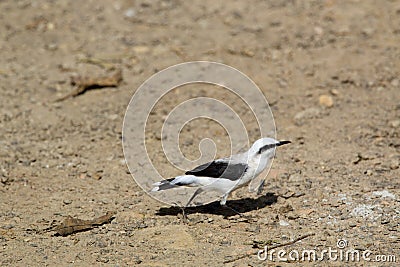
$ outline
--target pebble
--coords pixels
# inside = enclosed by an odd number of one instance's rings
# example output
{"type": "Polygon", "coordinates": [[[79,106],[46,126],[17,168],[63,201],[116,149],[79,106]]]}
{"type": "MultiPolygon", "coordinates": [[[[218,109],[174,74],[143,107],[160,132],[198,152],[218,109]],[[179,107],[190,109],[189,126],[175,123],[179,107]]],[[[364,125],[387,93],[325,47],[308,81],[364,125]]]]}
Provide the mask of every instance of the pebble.
{"type": "Polygon", "coordinates": [[[394,79],[391,81],[391,85],[395,87],[399,86],[400,82],[399,79],[394,79]]]}
{"type": "Polygon", "coordinates": [[[45,46],[47,47],[45,47],[47,50],[54,51],[58,49],[58,45],[55,43],[51,43],[45,46]]]}
{"type": "Polygon", "coordinates": [[[279,210],[280,213],[287,213],[291,211],[293,211],[293,207],[291,205],[287,204],[287,205],[280,207],[279,210]]]}
{"type": "Polygon", "coordinates": [[[322,35],[324,31],[323,28],[322,28],[318,26],[317,26],[315,27],[314,28],[314,32],[318,35],[322,35]]]}
{"type": "Polygon", "coordinates": [[[330,92],[333,96],[336,96],[340,94],[340,92],[336,89],[331,89],[330,92]]]}
{"type": "Polygon", "coordinates": [[[71,204],[72,202],[72,200],[66,199],[62,201],[64,202],[63,203],[67,205],[71,204]]]}
{"type": "Polygon", "coordinates": [[[365,174],[369,176],[371,176],[373,173],[373,171],[368,169],[369,170],[366,170],[365,174]]]}
{"type": "Polygon", "coordinates": [[[367,37],[369,37],[374,34],[375,30],[372,28],[365,28],[362,30],[362,34],[367,37]]]}
{"type": "Polygon", "coordinates": [[[287,222],[283,220],[280,220],[279,223],[280,226],[288,226],[291,225],[287,222]]]}
{"type": "Polygon", "coordinates": [[[141,45],[133,47],[133,51],[138,54],[141,54],[149,52],[150,48],[148,46],[144,46],[141,45]]]}
{"type": "Polygon", "coordinates": [[[393,127],[394,128],[398,128],[400,125],[400,120],[394,120],[389,122],[389,126],[393,127]]]}
{"type": "Polygon", "coordinates": [[[130,8],[126,10],[124,14],[124,16],[128,18],[132,18],[136,15],[136,11],[132,8],[130,8]]]}
{"type": "Polygon", "coordinates": [[[394,170],[399,168],[400,164],[400,162],[396,160],[392,160],[390,165],[390,169],[394,170]]]}
{"type": "Polygon", "coordinates": [[[46,27],[47,25],[47,30],[53,30],[55,27],[56,26],[52,23],[51,22],[47,23],[46,27]]]}
{"type": "Polygon", "coordinates": [[[331,96],[327,95],[321,95],[319,98],[319,104],[322,106],[327,107],[329,108],[333,106],[334,102],[333,103],[333,98],[331,96]]]}

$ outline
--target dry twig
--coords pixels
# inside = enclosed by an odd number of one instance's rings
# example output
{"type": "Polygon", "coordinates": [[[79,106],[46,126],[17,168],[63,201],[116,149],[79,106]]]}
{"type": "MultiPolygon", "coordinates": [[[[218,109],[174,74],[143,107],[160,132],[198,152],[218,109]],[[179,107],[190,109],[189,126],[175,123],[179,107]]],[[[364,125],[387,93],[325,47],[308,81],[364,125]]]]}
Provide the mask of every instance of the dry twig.
{"type": "Polygon", "coordinates": [[[119,85],[123,80],[122,73],[121,69],[108,76],[95,77],[91,77],[77,76],[71,77],[71,84],[75,86],[74,90],[70,93],[56,100],[56,102],[62,101],[71,97],[75,97],[82,94],[88,90],[96,88],[111,87],[115,87],[119,85]]]}
{"type": "Polygon", "coordinates": [[[61,224],[54,227],[50,230],[56,231],[57,235],[65,236],[78,232],[93,229],[94,227],[109,223],[114,219],[115,212],[107,212],[106,214],[97,218],[90,220],[85,220],[74,218],[70,216],[67,217],[61,224]]]}

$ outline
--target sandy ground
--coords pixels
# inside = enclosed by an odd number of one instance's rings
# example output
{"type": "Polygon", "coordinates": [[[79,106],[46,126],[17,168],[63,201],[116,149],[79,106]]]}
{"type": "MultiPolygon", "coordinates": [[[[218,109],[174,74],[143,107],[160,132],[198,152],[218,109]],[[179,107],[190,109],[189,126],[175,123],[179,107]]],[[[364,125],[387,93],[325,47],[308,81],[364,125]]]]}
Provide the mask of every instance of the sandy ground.
{"type": "MultiPolygon", "coordinates": [[[[377,255],[395,255],[400,262],[400,179],[400,1],[234,1],[228,2],[206,1],[34,1],[0,1],[0,111],[0,266],[129,266],[196,266],[335,265],[395,266],[395,263],[369,262],[362,259],[358,263],[335,260],[320,262],[288,261],[261,261],[254,255],[235,260],[240,254],[255,253],[266,244],[272,246],[286,243],[308,234],[314,234],[294,244],[280,247],[287,251],[338,249],[337,240],[346,240],[344,251],[354,249],[360,252],[371,251],[370,258],[375,261],[377,255]],[[257,196],[242,188],[227,203],[247,217],[243,218],[219,207],[217,202],[202,207],[189,209],[189,223],[184,223],[180,210],[163,204],[150,197],[137,186],[126,167],[121,142],[124,113],[132,94],[149,76],[166,67],[190,60],[210,60],[228,64],[244,72],[258,84],[272,106],[279,138],[293,140],[292,144],[279,151],[262,194],[257,196]],[[69,77],[76,75],[98,76],[119,68],[123,70],[123,83],[117,87],[89,91],[79,96],[58,102],[53,101],[73,91],[69,77]],[[109,211],[116,211],[115,220],[92,230],[61,237],[46,229],[70,216],[90,220],[109,211]]],[[[160,147],[159,128],[161,119],[182,100],[198,95],[210,95],[213,89],[190,88],[173,92],[152,114],[147,142],[152,160],[167,178],[178,171],[170,167],[160,147]]],[[[219,138],[218,156],[226,156],[225,143],[227,136],[217,124],[192,122],[183,133],[183,151],[196,157],[198,140],[208,136],[219,138]],[[194,135],[200,128],[202,135],[194,135]]],[[[234,103],[235,97],[217,89],[213,94],[234,103]]],[[[252,115],[244,110],[240,116],[251,124],[252,115]]],[[[251,140],[257,139],[257,131],[249,127],[251,140]]]]}

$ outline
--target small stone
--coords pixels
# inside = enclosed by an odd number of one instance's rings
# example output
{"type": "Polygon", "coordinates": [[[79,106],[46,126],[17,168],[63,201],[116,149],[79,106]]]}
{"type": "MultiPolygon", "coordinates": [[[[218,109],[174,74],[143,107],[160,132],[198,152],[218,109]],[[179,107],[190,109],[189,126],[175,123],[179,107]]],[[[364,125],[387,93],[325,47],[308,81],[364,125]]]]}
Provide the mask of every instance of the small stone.
{"type": "Polygon", "coordinates": [[[319,98],[319,104],[322,106],[328,107],[328,108],[332,107],[334,103],[333,102],[333,98],[331,96],[327,95],[321,95],[319,98]]]}
{"type": "Polygon", "coordinates": [[[287,218],[290,220],[295,220],[299,218],[300,217],[297,213],[291,212],[290,211],[287,215],[287,218]]]}
{"type": "Polygon", "coordinates": [[[64,202],[63,203],[66,205],[68,205],[72,203],[72,200],[66,199],[62,201],[64,202]]]}
{"type": "Polygon", "coordinates": [[[336,96],[340,94],[340,92],[336,89],[331,89],[330,92],[333,96],[336,96]]]}
{"type": "Polygon", "coordinates": [[[370,28],[365,28],[362,30],[362,34],[367,37],[371,36],[375,31],[374,29],[370,28]]]}
{"type": "Polygon", "coordinates": [[[99,180],[102,178],[102,171],[96,171],[98,172],[94,173],[92,177],[94,178],[92,179],[99,180]]]}
{"type": "Polygon", "coordinates": [[[128,18],[132,18],[136,15],[136,11],[132,8],[130,8],[126,10],[124,14],[124,16],[128,18]]]}
{"type": "Polygon", "coordinates": [[[0,227],[4,229],[6,230],[9,230],[15,227],[13,226],[15,225],[9,224],[7,225],[0,227]]]}
{"type": "Polygon", "coordinates": [[[343,25],[342,27],[338,29],[336,33],[338,34],[336,35],[344,36],[349,34],[350,32],[350,27],[346,25],[343,25]]]}
{"type": "Polygon", "coordinates": [[[51,43],[47,45],[46,46],[47,50],[54,51],[58,49],[58,45],[55,43],[51,43]]]}
{"type": "Polygon", "coordinates": [[[394,79],[391,81],[391,85],[395,87],[399,86],[400,82],[399,79],[394,79]]]}
{"type": "Polygon", "coordinates": [[[400,162],[396,160],[392,160],[390,165],[390,169],[394,170],[399,168],[400,164],[400,162]]]}
{"type": "Polygon", "coordinates": [[[387,218],[382,218],[381,220],[381,224],[386,224],[390,223],[390,220],[387,218]]]}
{"type": "Polygon", "coordinates": [[[291,225],[287,222],[283,220],[280,220],[279,223],[280,226],[288,226],[291,225]]]}
{"type": "Polygon", "coordinates": [[[400,120],[394,120],[392,121],[391,122],[390,120],[389,125],[394,128],[398,128],[400,125],[400,120]]]}
{"type": "Polygon", "coordinates": [[[287,204],[287,205],[280,207],[279,210],[280,213],[287,213],[291,211],[293,211],[293,207],[291,205],[287,204]]]}
{"type": "Polygon", "coordinates": [[[133,47],[133,51],[136,53],[141,54],[149,52],[150,48],[147,46],[142,46],[141,45],[133,47]]]}
{"type": "Polygon", "coordinates": [[[318,35],[322,35],[324,31],[322,30],[324,29],[318,26],[317,26],[315,27],[314,28],[314,32],[318,35]]]}
{"type": "Polygon", "coordinates": [[[46,27],[47,25],[47,30],[53,30],[55,27],[56,26],[52,23],[51,22],[47,23],[46,27]]]}
{"type": "Polygon", "coordinates": [[[371,176],[373,173],[373,171],[371,170],[366,170],[365,173],[366,175],[371,176]]]}
{"type": "Polygon", "coordinates": [[[1,176],[0,181],[2,184],[7,184],[9,179],[7,178],[9,177],[2,177],[1,176]]]}
{"type": "Polygon", "coordinates": [[[305,218],[309,218],[309,215],[315,211],[312,209],[301,209],[297,211],[297,213],[300,217],[305,218]]]}

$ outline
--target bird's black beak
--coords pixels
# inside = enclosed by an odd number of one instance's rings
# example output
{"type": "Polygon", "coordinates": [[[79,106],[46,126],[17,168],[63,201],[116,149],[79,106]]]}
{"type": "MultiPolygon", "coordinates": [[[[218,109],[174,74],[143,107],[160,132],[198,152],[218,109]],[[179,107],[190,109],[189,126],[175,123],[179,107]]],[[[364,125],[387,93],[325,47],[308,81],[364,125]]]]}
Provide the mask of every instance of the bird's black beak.
{"type": "Polygon", "coordinates": [[[280,146],[291,143],[291,141],[279,141],[276,145],[276,146],[280,146]]]}
{"type": "Polygon", "coordinates": [[[260,154],[269,149],[279,146],[291,143],[291,141],[280,141],[277,143],[273,144],[269,144],[264,146],[259,149],[258,154],[260,154]]]}

